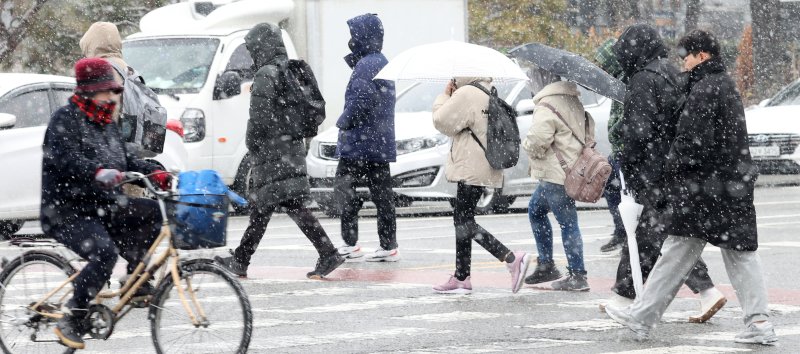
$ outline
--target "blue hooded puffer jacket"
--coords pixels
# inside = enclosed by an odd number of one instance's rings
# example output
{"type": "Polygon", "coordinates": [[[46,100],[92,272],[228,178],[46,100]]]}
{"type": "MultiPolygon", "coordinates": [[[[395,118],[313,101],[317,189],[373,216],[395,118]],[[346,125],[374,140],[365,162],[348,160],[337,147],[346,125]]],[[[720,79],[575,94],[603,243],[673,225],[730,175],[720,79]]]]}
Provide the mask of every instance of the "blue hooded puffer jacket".
{"type": "Polygon", "coordinates": [[[345,60],[353,71],[346,90],[344,110],[335,125],[340,129],[337,147],[337,156],[343,159],[376,162],[395,162],[396,155],[394,119],[395,101],[395,86],[392,81],[372,79],[389,62],[381,52],[384,32],[381,22],[375,14],[365,14],[351,19],[347,21],[351,34],[349,45],[352,53],[346,56],[345,60]]]}

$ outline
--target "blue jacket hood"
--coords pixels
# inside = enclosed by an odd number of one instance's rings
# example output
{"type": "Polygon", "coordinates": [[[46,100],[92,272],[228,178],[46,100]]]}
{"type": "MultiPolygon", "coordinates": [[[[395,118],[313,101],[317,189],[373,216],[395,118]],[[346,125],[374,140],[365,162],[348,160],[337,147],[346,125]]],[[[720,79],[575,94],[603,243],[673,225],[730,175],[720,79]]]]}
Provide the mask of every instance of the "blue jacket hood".
{"type": "Polygon", "coordinates": [[[365,14],[353,18],[347,21],[351,34],[351,38],[348,44],[351,50],[351,53],[344,58],[348,65],[352,68],[364,57],[370,54],[381,52],[383,44],[384,31],[381,20],[374,14],[365,14]]]}

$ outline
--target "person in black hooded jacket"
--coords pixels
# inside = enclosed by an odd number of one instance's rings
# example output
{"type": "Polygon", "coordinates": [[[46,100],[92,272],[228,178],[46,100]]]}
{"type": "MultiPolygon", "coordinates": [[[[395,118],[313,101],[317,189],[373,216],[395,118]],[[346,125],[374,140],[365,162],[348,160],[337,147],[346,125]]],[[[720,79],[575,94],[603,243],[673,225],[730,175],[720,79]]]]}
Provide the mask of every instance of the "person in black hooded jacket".
{"type": "MultiPolygon", "coordinates": [[[[659,256],[661,247],[666,237],[660,218],[664,210],[664,173],[665,159],[674,138],[679,110],[684,99],[685,79],[668,59],[668,51],[656,29],[648,25],[638,24],[629,27],[622,33],[612,49],[628,80],[622,120],[619,128],[621,148],[620,155],[622,173],[625,178],[626,187],[633,192],[638,202],[644,206],[636,232],[642,277],[645,281],[659,256]]],[[[727,301],[723,294],[716,289],[708,273],[705,263],[700,259],[686,281],[687,286],[695,293],[701,293],[701,314],[689,318],[689,322],[703,322],[711,318],[727,301]]],[[[624,243],[622,250],[612,297],[608,303],[615,306],[629,305],[636,296],[633,283],[628,245],[624,243]]]]}
{"type": "Polygon", "coordinates": [[[702,30],[694,30],[679,41],[678,53],[683,58],[685,69],[689,71],[688,97],[679,117],[675,138],[668,151],[665,167],[669,189],[665,225],[669,236],[663,243],[663,254],[653,268],[647,285],[631,306],[626,308],[606,307],[608,316],[631,329],[642,339],[646,338],[661,318],[708,242],[719,247],[726,270],[741,305],[746,329],[734,337],[734,342],[767,345],[776,345],[778,338],[769,319],[767,291],[759,256],[756,252],[758,246],[755,209],[753,204],[754,186],[758,174],[749,152],[747,129],[742,102],[735,83],[727,73],[721,57],[719,44],[714,36],[702,30]]]}
{"type": "Polygon", "coordinates": [[[301,122],[294,107],[287,106],[281,98],[285,77],[281,72],[287,70],[288,59],[280,28],[272,24],[262,23],[251,29],[245,37],[245,44],[254,62],[252,70],[256,72],[251,92],[250,115],[246,135],[246,141],[252,165],[248,198],[252,207],[249,224],[239,245],[232,253],[231,257],[215,257],[216,261],[231,272],[245,278],[250,260],[265,232],[272,215],[278,208],[284,209],[315,247],[319,255],[315,269],[306,275],[311,279],[321,279],[346,261],[341,257],[317,219],[305,205],[310,198],[310,186],[307,176],[305,157],[306,150],[302,137],[297,137],[295,132],[302,130],[294,125],[301,122]]]}

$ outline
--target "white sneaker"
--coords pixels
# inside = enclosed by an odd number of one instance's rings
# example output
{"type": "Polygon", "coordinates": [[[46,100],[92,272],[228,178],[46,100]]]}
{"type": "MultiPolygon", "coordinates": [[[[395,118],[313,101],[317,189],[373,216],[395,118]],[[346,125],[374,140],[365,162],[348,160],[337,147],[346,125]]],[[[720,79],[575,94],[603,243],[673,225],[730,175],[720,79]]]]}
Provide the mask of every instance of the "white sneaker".
{"type": "Polygon", "coordinates": [[[612,296],[607,300],[599,305],[601,313],[606,313],[606,306],[612,306],[618,308],[626,308],[633,304],[634,300],[617,294],[612,292],[612,296]]]}
{"type": "Polygon", "coordinates": [[[703,323],[707,321],[712,317],[726,304],[727,300],[725,296],[715,287],[711,288],[700,292],[701,297],[700,301],[701,305],[701,311],[699,315],[689,317],[689,322],[694,323],[703,323]]]}
{"type": "Polygon", "coordinates": [[[354,259],[363,257],[363,252],[362,254],[360,245],[349,246],[345,244],[338,248],[338,253],[342,256],[347,259],[354,259]]]}
{"type": "Polygon", "coordinates": [[[389,250],[378,249],[371,255],[364,259],[368,262],[395,262],[400,260],[399,254],[397,248],[389,250]]]}
{"type": "Polygon", "coordinates": [[[759,344],[766,345],[776,345],[778,341],[778,338],[775,333],[773,325],[770,322],[766,321],[761,323],[753,323],[744,331],[736,335],[734,341],[737,343],[759,344]]]}

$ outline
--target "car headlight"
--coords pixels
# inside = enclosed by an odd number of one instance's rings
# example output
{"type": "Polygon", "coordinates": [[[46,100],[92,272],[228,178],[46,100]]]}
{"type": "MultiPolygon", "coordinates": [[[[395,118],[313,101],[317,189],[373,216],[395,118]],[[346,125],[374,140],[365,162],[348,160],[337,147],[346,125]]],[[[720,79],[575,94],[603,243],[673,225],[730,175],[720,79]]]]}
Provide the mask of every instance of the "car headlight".
{"type": "Polygon", "coordinates": [[[397,155],[401,155],[406,154],[447,144],[449,142],[449,138],[443,134],[438,134],[431,136],[396,141],[397,155]]]}

